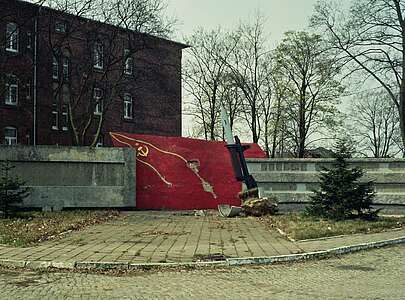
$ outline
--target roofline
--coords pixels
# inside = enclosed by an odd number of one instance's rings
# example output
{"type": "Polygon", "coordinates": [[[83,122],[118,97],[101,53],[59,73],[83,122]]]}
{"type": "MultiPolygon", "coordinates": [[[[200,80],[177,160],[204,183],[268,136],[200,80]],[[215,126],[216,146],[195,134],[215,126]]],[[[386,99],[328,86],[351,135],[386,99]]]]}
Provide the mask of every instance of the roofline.
{"type": "Polygon", "coordinates": [[[137,34],[144,35],[172,44],[179,46],[179,48],[183,49],[191,47],[191,46],[186,44],[155,35],[148,33],[137,31],[130,29],[111,24],[104,22],[81,16],[78,16],[71,13],[61,11],[44,5],[41,5],[22,0],[15,0],[15,2],[18,2],[24,5],[26,5],[34,7],[38,9],[45,9],[49,11],[58,13],[64,15],[79,19],[88,21],[101,24],[112,27],[120,29],[124,31],[128,31],[137,34]]]}

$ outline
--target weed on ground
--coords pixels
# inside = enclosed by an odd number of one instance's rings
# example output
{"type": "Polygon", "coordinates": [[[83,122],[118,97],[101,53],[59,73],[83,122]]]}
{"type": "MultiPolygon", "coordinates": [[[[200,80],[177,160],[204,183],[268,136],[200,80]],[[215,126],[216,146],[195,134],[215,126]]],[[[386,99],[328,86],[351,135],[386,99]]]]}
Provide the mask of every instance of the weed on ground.
{"type": "Polygon", "coordinates": [[[301,213],[288,213],[284,214],[263,217],[261,219],[265,224],[274,229],[277,228],[287,235],[288,238],[296,240],[300,240],[327,237],[360,233],[373,233],[382,232],[388,230],[396,229],[405,227],[405,217],[384,217],[382,216],[373,221],[369,221],[357,219],[340,221],[336,221],[325,219],[307,216],[301,213]]]}
{"type": "Polygon", "coordinates": [[[73,211],[51,212],[28,212],[20,213],[13,218],[5,219],[0,219],[0,244],[6,244],[18,247],[30,246],[44,241],[61,237],[70,232],[80,230],[86,227],[104,222],[117,217],[120,213],[110,210],[103,211],[73,211]]]}

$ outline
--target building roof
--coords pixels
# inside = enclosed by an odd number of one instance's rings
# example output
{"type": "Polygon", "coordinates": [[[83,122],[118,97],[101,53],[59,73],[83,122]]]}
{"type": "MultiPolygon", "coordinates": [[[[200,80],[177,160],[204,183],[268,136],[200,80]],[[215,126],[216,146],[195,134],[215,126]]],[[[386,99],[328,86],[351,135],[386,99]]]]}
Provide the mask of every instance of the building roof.
{"type": "Polygon", "coordinates": [[[125,31],[127,31],[138,34],[147,36],[155,39],[160,40],[166,43],[172,44],[182,49],[190,47],[190,45],[171,40],[167,38],[158,36],[151,34],[142,32],[138,32],[127,28],[122,27],[108,23],[103,22],[89,18],[81,16],[79,16],[66,12],[51,8],[42,4],[37,4],[22,0],[16,0],[12,1],[20,4],[30,6],[38,9],[39,10],[43,9],[52,12],[71,17],[71,18],[75,18],[86,21],[100,24],[125,31]]]}

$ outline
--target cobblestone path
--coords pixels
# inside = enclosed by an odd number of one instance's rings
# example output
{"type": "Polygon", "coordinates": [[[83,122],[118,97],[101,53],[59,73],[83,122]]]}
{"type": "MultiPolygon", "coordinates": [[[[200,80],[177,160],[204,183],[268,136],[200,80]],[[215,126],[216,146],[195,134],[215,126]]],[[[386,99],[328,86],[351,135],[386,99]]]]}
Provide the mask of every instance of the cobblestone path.
{"type": "Polygon", "coordinates": [[[394,247],[359,253],[333,259],[289,265],[282,265],[252,268],[238,268],[209,270],[153,272],[139,275],[129,275],[122,277],[74,273],[51,273],[0,271],[0,299],[7,299],[192,299],[351,299],[405,299],[405,246],[394,247]]]}

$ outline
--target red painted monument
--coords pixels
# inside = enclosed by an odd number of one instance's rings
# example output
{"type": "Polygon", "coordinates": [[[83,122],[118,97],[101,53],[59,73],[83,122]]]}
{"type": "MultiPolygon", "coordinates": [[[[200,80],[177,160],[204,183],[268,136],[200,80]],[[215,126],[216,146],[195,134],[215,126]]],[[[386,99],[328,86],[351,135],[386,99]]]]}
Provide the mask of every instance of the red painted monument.
{"type": "MultiPolygon", "coordinates": [[[[137,191],[136,208],[141,209],[170,209],[174,210],[205,209],[217,208],[217,204],[241,205],[237,195],[241,190],[242,184],[235,179],[229,153],[224,142],[202,140],[178,137],[168,137],[136,134],[118,133],[110,133],[113,143],[115,147],[130,147],[137,150],[137,160],[136,181],[137,191]]],[[[256,144],[250,144],[251,148],[244,153],[247,158],[264,158],[266,153],[256,144]]]]}

